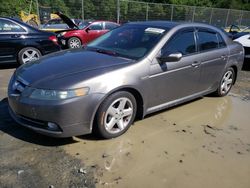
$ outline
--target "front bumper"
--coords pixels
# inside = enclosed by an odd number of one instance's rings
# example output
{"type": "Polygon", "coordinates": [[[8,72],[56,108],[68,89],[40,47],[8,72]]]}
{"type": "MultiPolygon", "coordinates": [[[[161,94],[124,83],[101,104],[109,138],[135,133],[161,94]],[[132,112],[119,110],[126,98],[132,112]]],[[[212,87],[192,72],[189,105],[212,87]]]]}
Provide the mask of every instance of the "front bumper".
{"type": "Polygon", "coordinates": [[[62,36],[58,37],[57,35],[58,43],[62,49],[66,49],[67,47],[67,41],[68,39],[62,36]]]}
{"type": "Polygon", "coordinates": [[[52,101],[38,100],[24,97],[16,91],[12,91],[12,84],[10,83],[8,94],[9,112],[13,119],[18,123],[22,125],[35,131],[48,136],[59,137],[68,137],[80,135],[88,134],[92,132],[92,122],[97,108],[101,100],[105,96],[102,94],[90,94],[86,96],[82,97],[78,97],[64,100],[56,100],[52,101]],[[57,125],[57,129],[52,129],[48,125],[48,123],[52,123],[57,125]]]}

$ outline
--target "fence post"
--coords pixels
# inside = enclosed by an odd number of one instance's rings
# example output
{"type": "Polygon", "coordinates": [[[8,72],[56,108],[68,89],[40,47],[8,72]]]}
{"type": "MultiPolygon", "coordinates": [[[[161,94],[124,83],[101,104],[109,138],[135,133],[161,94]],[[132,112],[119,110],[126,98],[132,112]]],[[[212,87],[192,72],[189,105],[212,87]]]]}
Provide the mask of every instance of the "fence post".
{"type": "Polygon", "coordinates": [[[39,22],[38,24],[40,25],[41,23],[40,15],[39,8],[39,4],[38,0],[36,0],[36,2],[37,14],[39,22]]]}
{"type": "Polygon", "coordinates": [[[193,10],[192,22],[194,22],[195,17],[195,13],[196,7],[194,5],[193,10]]]}
{"type": "Polygon", "coordinates": [[[84,20],[85,19],[84,14],[84,0],[82,0],[82,20],[84,20]]]}
{"type": "Polygon", "coordinates": [[[227,26],[230,12],[230,9],[228,9],[228,11],[225,24],[225,29],[227,26]]]}
{"type": "Polygon", "coordinates": [[[212,7],[211,12],[209,24],[211,24],[212,20],[213,13],[213,9],[212,7]]]}
{"type": "Polygon", "coordinates": [[[148,21],[149,8],[149,4],[147,2],[146,4],[146,21],[148,21]]]}
{"type": "Polygon", "coordinates": [[[172,3],[171,8],[171,21],[173,21],[173,17],[174,5],[172,3]]]}
{"type": "Polygon", "coordinates": [[[241,26],[242,22],[243,15],[244,11],[242,9],[239,22],[239,26],[241,26]]]}
{"type": "Polygon", "coordinates": [[[120,23],[120,0],[117,0],[117,23],[120,23]]]}

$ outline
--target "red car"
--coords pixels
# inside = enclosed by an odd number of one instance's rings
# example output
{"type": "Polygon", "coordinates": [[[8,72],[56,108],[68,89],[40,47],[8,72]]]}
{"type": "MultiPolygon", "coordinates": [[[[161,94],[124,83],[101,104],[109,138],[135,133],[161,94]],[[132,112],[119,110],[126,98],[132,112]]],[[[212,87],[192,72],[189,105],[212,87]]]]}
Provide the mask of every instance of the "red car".
{"type": "Polygon", "coordinates": [[[63,48],[81,48],[83,44],[84,45],[90,42],[100,36],[111,30],[120,26],[120,25],[114,22],[108,21],[86,21],[80,22],[79,25],[74,24],[71,19],[64,15],[60,13],[58,13],[58,14],[65,23],[69,26],[70,30],[61,31],[57,34],[58,42],[62,47],[63,48]]]}

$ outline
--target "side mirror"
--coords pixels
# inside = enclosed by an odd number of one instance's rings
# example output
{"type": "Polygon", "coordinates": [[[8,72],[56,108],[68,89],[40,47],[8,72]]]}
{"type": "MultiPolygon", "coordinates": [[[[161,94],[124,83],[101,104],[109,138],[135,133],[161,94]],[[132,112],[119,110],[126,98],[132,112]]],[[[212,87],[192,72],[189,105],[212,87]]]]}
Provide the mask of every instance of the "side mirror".
{"type": "Polygon", "coordinates": [[[84,30],[88,33],[91,29],[89,27],[84,30]]]}
{"type": "Polygon", "coordinates": [[[175,62],[180,61],[182,57],[182,53],[178,52],[170,54],[164,54],[159,57],[158,56],[158,60],[161,62],[159,63],[171,62],[175,62]]]}

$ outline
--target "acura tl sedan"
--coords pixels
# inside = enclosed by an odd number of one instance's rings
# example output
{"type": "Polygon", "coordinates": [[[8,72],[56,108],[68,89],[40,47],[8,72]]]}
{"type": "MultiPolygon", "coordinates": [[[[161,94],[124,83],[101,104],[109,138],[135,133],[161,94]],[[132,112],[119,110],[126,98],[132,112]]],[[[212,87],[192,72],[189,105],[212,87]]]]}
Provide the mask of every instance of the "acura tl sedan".
{"type": "Polygon", "coordinates": [[[136,118],[142,118],[148,114],[212,93],[218,96],[226,96],[236,80],[237,74],[243,65],[244,51],[242,45],[229,39],[221,30],[209,25],[194,23],[187,23],[183,24],[163,21],[153,21],[151,22],[138,22],[126,24],[102,36],[82,49],[64,51],[55,53],[24,65],[17,69],[10,81],[8,91],[9,111],[14,120],[20,124],[33,130],[46,135],[58,137],[68,137],[96,132],[104,138],[113,138],[121,135],[127,131],[136,118]]]}

